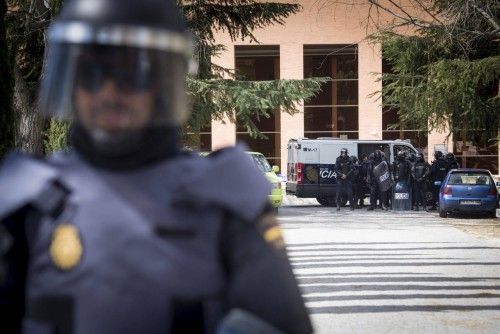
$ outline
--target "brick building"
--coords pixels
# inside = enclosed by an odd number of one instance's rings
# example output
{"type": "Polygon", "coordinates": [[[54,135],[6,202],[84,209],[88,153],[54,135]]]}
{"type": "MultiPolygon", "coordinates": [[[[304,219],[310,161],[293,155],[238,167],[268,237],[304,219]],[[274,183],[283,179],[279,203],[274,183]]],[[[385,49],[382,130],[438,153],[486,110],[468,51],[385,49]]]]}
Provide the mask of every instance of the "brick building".
{"type": "Polygon", "coordinates": [[[444,133],[430,132],[420,129],[409,129],[391,130],[388,125],[399,122],[397,114],[383,109],[380,101],[373,93],[381,90],[382,86],[377,74],[388,69],[381,56],[381,46],[368,42],[367,35],[371,31],[365,26],[368,15],[368,6],[334,5],[325,6],[323,2],[315,0],[295,1],[303,6],[302,11],[288,18],[284,25],[273,25],[253,32],[260,44],[251,43],[247,41],[231,41],[228,34],[220,31],[216,36],[217,42],[225,45],[228,50],[212,61],[222,66],[236,69],[250,80],[295,79],[330,76],[332,80],[324,85],[319,95],[300,106],[300,112],[292,116],[278,111],[273,117],[260,121],[259,128],[268,139],[252,139],[242,127],[228,121],[223,122],[215,121],[201,135],[202,149],[214,149],[233,144],[237,141],[245,141],[251,149],[263,153],[271,163],[280,165],[281,170],[286,170],[287,143],[290,138],[307,137],[332,137],[370,139],[410,139],[413,145],[426,153],[430,162],[435,148],[444,145],[456,154],[464,166],[487,168],[498,174],[499,148],[488,148],[486,143],[476,142],[473,132],[466,143],[455,141],[444,133]]]}

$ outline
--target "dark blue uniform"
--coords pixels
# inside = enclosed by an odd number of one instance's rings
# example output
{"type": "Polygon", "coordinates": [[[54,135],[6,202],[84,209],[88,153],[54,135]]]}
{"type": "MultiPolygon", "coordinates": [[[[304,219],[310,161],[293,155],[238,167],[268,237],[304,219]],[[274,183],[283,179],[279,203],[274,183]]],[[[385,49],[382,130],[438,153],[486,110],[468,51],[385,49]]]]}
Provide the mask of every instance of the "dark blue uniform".
{"type": "Polygon", "coordinates": [[[430,174],[430,165],[424,161],[423,156],[412,166],[412,175],[414,182],[414,190],[415,204],[416,210],[419,210],[419,206],[422,206],[425,211],[427,202],[426,196],[428,179],[430,174]]]}
{"type": "Polygon", "coordinates": [[[374,168],[383,162],[383,158],[381,154],[374,154],[370,155],[368,171],[368,181],[370,189],[370,206],[367,210],[373,210],[376,206],[378,199],[381,205],[384,210],[388,210],[387,203],[387,191],[382,191],[376,175],[374,173],[374,168]]]}
{"type": "Polygon", "coordinates": [[[5,162],[0,174],[0,219],[3,227],[2,240],[9,240],[3,250],[4,276],[0,286],[0,302],[3,333],[16,333],[22,325],[26,333],[212,333],[230,309],[241,309],[249,312],[286,333],[307,333],[313,331],[289,264],[275,216],[267,213],[269,185],[258,170],[249,164],[246,154],[237,149],[227,149],[211,158],[202,158],[195,155],[182,155],[144,168],[117,172],[97,169],[83,161],[74,153],[59,155],[47,161],[38,161],[26,156],[13,156],[5,162]],[[218,177],[224,169],[224,178],[218,177]]]}
{"type": "Polygon", "coordinates": [[[354,207],[353,188],[351,179],[354,172],[354,168],[351,161],[347,155],[337,157],[335,167],[336,177],[337,183],[336,192],[336,196],[337,208],[340,208],[342,200],[342,195],[347,194],[349,202],[351,209],[355,208],[354,207]]]}
{"type": "Polygon", "coordinates": [[[439,192],[442,182],[446,176],[448,172],[448,164],[444,158],[440,157],[435,160],[431,163],[430,172],[430,178],[432,186],[434,206],[438,204],[439,198],[439,192]]]}

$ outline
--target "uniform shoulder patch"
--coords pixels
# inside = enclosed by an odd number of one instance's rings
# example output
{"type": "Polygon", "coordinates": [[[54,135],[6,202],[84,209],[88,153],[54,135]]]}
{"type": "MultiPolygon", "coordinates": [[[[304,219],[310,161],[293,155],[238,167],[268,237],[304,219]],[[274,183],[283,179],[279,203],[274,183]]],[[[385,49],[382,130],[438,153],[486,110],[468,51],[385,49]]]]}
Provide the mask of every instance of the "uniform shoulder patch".
{"type": "Polygon", "coordinates": [[[52,261],[57,268],[66,271],[75,267],[80,263],[83,253],[83,248],[78,230],[74,225],[65,223],[57,226],[54,230],[52,237],[50,248],[50,254],[52,261]]]}
{"type": "Polygon", "coordinates": [[[277,221],[276,215],[272,213],[269,213],[262,216],[258,222],[257,227],[266,242],[270,244],[273,248],[280,249],[284,249],[285,245],[281,229],[277,221]]]}

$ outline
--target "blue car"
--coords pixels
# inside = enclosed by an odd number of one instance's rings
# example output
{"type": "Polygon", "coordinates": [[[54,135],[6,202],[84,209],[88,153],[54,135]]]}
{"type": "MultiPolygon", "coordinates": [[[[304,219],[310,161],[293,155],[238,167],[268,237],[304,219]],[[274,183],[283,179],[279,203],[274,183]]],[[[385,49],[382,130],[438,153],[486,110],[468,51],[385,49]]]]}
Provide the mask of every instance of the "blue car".
{"type": "Polygon", "coordinates": [[[490,172],[484,169],[465,169],[453,169],[448,173],[441,186],[439,196],[439,213],[440,217],[446,218],[448,214],[452,212],[471,213],[487,213],[495,216],[498,205],[499,195],[493,178],[490,172]]]}

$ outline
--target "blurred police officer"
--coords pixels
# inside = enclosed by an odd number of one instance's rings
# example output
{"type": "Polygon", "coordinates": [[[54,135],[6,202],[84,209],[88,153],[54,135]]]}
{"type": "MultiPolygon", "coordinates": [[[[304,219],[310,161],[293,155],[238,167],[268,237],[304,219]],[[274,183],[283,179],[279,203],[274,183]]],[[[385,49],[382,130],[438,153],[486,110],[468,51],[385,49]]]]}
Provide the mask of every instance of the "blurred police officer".
{"type": "Polygon", "coordinates": [[[430,173],[430,165],[426,162],[422,153],[417,153],[416,157],[416,161],[412,168],[412,173],[413,183],[415,202],[415,208],[418,212],[420,206],[422,206],[423,210],[426,210],[427,200],[426,196],[428,180],[430,173]]]}
{"type": "Polygon", "coordinates": [[[431,209],[435,209],[438,203],[439,197],[438,197],[441,184],[448,172],[448,164],[445,159],[443,153],[440,151],[435,151],[434,156],[435,160],[432,162],[430,172],[430,179],[432,183],[433,200],[433,204],[431,209]]]}
{"type": "Polygon", "coordinates": [[[336,196],[337,210],[341,210],[340,209],[342,202],[342,196],[346,194],[348,198],[351,210],[354,210],[354,204],[352,184],[352,176],[354,169],[351,159],[349,157],[347,148],[342,148],[340,152],[340,156],[336,160],[335,168],[337,184],[336,191],[336,196]]]}
{"type": "Polygon", "coordinates": [[[40,97],[40,108],[45,115],[74,120],[70,139],[75,150],[43,160],[13,154],[4,161],[0,174],[0,224],[5,277],[0,284],[1,332],[14,333],[20,330],[22,320],[25,333],[212,333],[231,310],[239,310],[267,326],[286,333],[307,333],[313,331],[290,267],[275,216],[269,213],[267,199],[269,185],[240,149],[226,149],[206,159],[179,150],[179,129],[187,118],[185,79],[193,45],[174,1],[146,0],[139,3],[132,0],[71,0],[49,30],[50,50],[40,97]],[[225,178],[216,178],[222,170],[225,178]]]}
{"type": "Polygon", "coordinates": [[[453,153],[450,152],[445,155],[445,159],[447,163],[447,167],[448,171],[452,169],[456,169],[460,168],[458,161],[453,153]]]}

